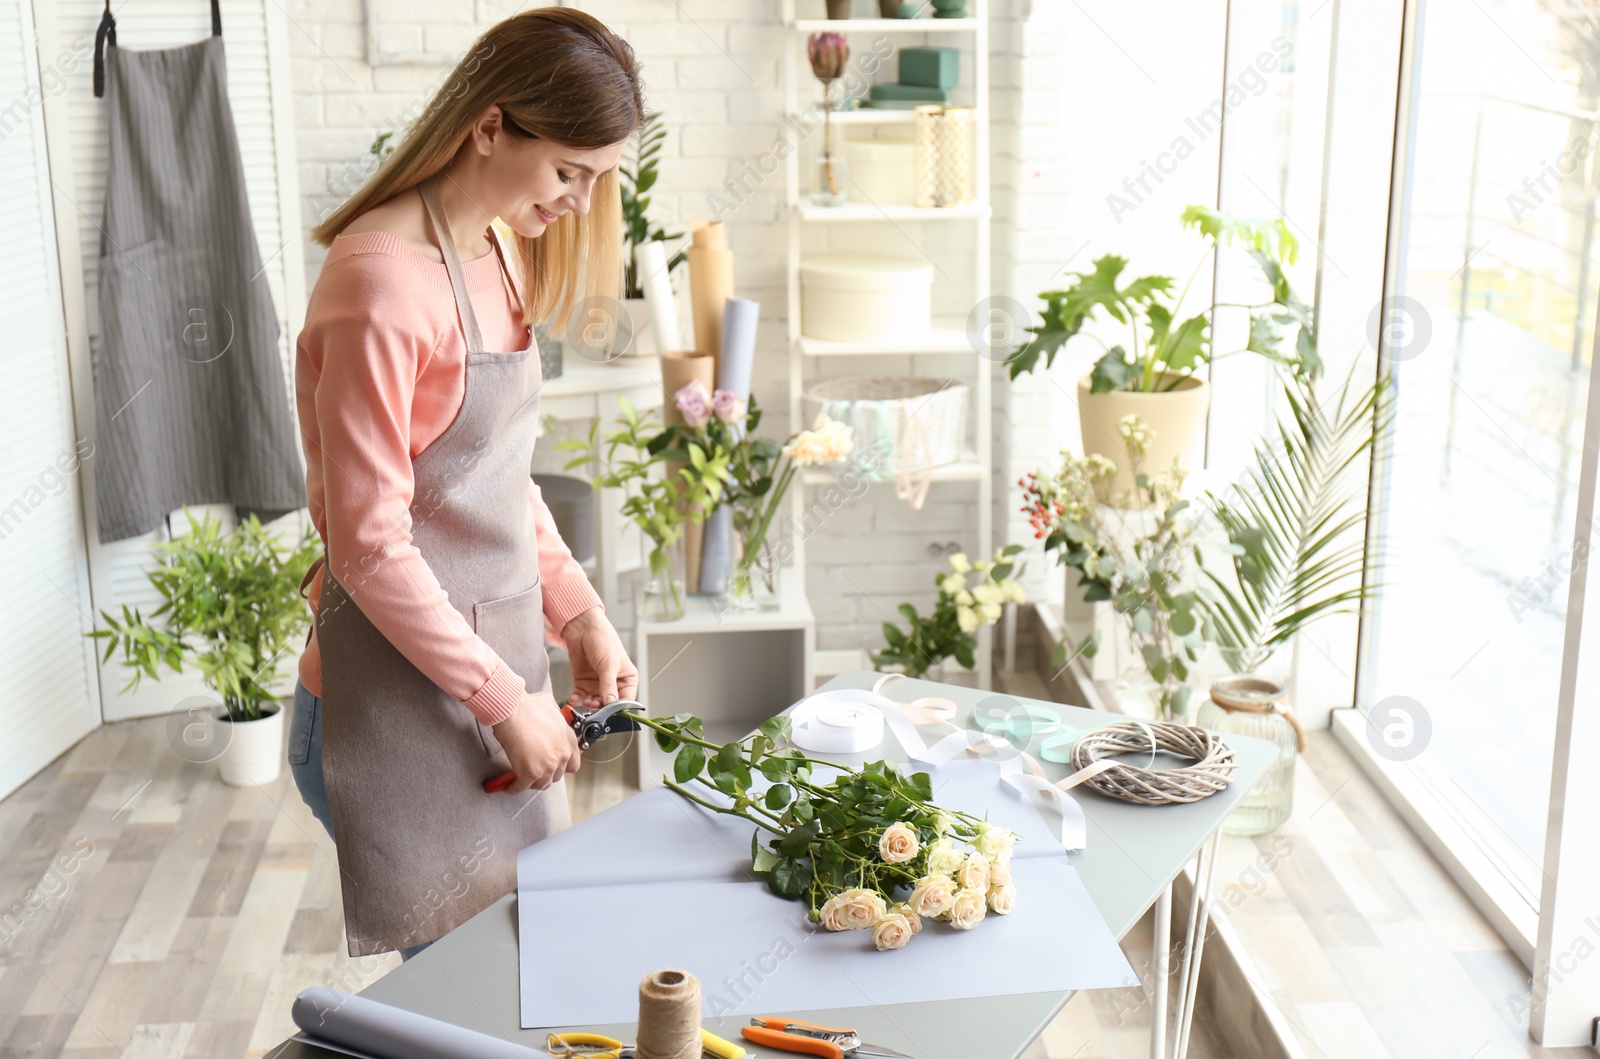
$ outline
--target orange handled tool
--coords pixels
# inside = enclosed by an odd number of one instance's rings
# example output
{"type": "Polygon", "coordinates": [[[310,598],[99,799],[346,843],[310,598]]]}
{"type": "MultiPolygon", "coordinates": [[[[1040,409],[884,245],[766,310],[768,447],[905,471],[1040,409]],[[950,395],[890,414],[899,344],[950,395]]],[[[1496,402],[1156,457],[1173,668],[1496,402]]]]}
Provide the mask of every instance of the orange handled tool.
{"type": "Polygon", "coordinates": [[[803,1021],[778,1017],[752,1017],[751,1025],[741,1029],[742,1037],[755,1043],[785,1051],[820,1056],[826,1059],[846,1059],[858,1056],[882,1056],[888,1059],[913,1059],[909,1055],[889,1048],[863,1043],[854,1028],[831,1027],[803,1021]]]}

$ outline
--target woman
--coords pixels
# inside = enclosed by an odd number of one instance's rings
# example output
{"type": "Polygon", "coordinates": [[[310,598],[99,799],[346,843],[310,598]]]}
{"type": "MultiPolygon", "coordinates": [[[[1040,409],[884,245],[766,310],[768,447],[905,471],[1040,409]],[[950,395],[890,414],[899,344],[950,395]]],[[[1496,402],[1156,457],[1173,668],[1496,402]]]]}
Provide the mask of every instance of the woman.
{"type": "Polygon", "coordinates": [[[348,949],[351,956],[398,950],[407,958],[514,888],[517,850],[569,824],[563,776],[579,768],[580,754],[550,689],[542,629],[547,618],[570,649],[577,697],[592,705],[635,694],[638,677],[592,588],[564,542],[528,473],[538,421],[539,361],[530,323],[547,320],[556,335],[586,296],[618,296],[622,223],[616,163],[644,114],[639,73],[631,49],[591,16],[575,9],[545,8],[519,14],[486,32],[370,182],[312,232],[329,249],[297,345],[296,382],[311,511],[326,552],[305,578],[316,617],[296,689],[290,761],[301,794],[338,844],[348,949]],[[518,776],[506,793],[486,794],[482,782],[509,769],[518,776]],[[489,222],[497,217],[516,234],[513,256],[489,222]]]}

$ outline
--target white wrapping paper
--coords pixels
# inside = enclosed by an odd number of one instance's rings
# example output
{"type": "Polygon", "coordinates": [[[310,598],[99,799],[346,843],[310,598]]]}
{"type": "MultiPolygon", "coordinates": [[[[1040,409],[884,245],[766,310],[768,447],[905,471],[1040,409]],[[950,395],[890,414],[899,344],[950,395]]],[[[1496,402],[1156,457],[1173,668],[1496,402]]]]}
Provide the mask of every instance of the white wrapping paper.
{"type": "Polygon", "coordinates": [[[541,1059],[546,1053],[413,1012],[323,986],[313,986],[301,991],[292,1003],[291,1016],[302,1032],[297,1038],[322,1048],[366,1059],[541,1059]]]}

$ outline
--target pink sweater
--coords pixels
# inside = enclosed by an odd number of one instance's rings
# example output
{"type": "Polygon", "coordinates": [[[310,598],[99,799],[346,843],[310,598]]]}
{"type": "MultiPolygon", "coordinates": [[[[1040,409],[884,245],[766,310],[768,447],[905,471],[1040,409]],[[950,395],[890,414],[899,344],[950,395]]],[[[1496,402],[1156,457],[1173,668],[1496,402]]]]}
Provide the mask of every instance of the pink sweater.
{"type": "MultiPolygon", "coordinates": [[[[464,397],[466,349],[445,265],[430,260],[393,234],[370,232],[337,236],[311,294],[296,354],[296,393],[307,466],[309,512],[327,549],[330,570],[338,571],[361,555],[385,557],[362,583],[358,604],[370,622],[416,667],[488,725],[511,715],[526,690],[524,679],[509,669],[455,607],[411,539],[409,507],[415,494],[411,461],[439,436],[455,417],[464,397]]],[[[527,496],[534,513],[545,614],[558,633],[572,617],[601,603],[558,531],[531,477],[527,496]]],[[[463,274],[489,350],[515,350],[528,345],[520,310],[494,252],[463,263],[463,274]]],[[[299,677],[311,693],[321,696],[321,657],[314,630],[299,663],[299,677]]],[[[308,589],[313,612],[320,596],[321,573],[308,589]]]]}

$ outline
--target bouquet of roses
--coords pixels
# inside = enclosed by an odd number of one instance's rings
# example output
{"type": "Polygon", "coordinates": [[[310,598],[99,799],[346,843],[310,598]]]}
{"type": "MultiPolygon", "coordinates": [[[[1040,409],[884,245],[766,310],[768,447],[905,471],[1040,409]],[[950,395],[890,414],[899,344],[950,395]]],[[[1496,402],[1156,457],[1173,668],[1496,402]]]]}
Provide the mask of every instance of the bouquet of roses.
{"type": "Polygon", "coordinates": [[[719,745],[705,739],[701,719],[683,712],[669,719],[638,717],[666,752],[676,752],[668,788],[711,810],[740,817],[757,826],[752,835],[752,868],[776,895],[808,902],[810,919],[829,930],[870,929],[877,950],[898,949],[922,929],[924,918],[947,923],[954,929],[972,929],[989,913],[1008,914],[1017,900],[1009,869],[1016,834],[970,814],[933,805],[928,773],[904,773],[883,760],[854,768],[809,758],[790,745],[788,717],[773,718],[744,740],[719,745]],[[751,791],[758,773],[770,783],[761,791],[751,791]]]}

